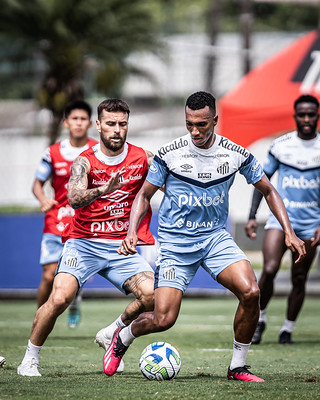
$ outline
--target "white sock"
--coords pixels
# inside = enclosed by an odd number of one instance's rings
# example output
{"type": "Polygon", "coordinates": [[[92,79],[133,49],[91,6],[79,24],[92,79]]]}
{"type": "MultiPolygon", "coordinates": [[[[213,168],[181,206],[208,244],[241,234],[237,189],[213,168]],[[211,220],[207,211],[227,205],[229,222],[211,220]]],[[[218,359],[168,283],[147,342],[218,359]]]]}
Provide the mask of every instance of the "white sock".
{"type": "Polygon", "coordinates": [[[22,363],[33,358],[36,359],[37,362],[39,362],[39,353],[42,347],[43,346],[37,346],[32,344],[29,339],[26,352],[24,357],[22,361],[22,363]]]}
{"type": "Polygon", "coordinates": [[[121,327],[125,326],[125,325],[122,320],[121,315],[117,318],[118,319],[114,321],[117,327],[121,327]]]}
{"type": "Polygon", "coordinates": [[[263,309],[265,310],[260,310],[259,321],[260,322],[264,322],[266,325],[267,321],[267,308],[263,309]]]}
{"type": "Polygon", "coordinates": [[[132,334],[131,327],[131,323],[129,326],[122,329],[119,334],[120,337],[122,342],[125,346],[129,346],[133,341],[135,338],[136,337],[132,334]]]}
{"type": "Polygon", "coordinates": [[[125,326],[125,325],[122,320],[120,315],[118,318],[109,325],[104,328],[103,327],[103,332],[104,336],[108,337],[109,336],[113,337],[112,336],[115,330],[119,327],[125,326]]]}
{"type": "Polygon", "coordinates": [[[292,321],[285,319],[283,326],[280,331],[280,335],[283,331],[286,331],[292,333],[295,323],[295,321],[292,321]]]}
{"type": "Polygon", "coordinates": [[[239,367],[243,367],[245,364],[247,356],[248,351],[250,347],[251,343],[247,344],[243,344],[238,342],[234,339],[233,346],[233,356],[230,365],[230,369],[232,370],[239,367]]]}

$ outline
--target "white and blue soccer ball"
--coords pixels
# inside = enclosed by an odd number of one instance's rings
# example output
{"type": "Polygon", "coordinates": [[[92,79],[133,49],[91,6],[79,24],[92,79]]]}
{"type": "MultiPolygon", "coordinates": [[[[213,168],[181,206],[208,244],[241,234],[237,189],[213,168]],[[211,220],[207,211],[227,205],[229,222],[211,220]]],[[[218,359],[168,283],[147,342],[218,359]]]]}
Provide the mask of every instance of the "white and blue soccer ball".
{"type": "Polygon", "coordinates": [[[140,357],[139,366],[142,373],[147,379],[152,380],[156,380],[161,381],[166,380],[170,380],[175,378],[179,372],[181,367],[181,359],[179,353],[171,344],[164,342],[155,342],[148,345],[142,352],[140,357]]]}

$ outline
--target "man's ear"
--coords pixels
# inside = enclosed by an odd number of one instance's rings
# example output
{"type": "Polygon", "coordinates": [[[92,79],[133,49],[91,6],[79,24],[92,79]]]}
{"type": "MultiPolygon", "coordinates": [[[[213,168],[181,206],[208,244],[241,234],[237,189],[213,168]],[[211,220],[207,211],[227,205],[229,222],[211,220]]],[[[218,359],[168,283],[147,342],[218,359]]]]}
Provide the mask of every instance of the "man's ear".
{"type": "Polygon", "coordinates": [[[97,118],[96,123],[96,129],[97,129],[100,134],[101,132],[101,125],[99,120],[97,118]]]}

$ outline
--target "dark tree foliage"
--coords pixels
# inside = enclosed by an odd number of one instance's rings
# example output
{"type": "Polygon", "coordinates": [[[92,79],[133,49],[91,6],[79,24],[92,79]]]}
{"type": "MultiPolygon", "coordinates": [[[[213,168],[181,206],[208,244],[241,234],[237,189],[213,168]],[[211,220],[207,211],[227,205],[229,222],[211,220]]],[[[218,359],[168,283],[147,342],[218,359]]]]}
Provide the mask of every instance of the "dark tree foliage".
{"type": "MultiPolygon", "coordinates": [[[[58,129],[65,105],[70,101],[84,96],[84,87],[86,74],[91,67],[97,76],[95,84],[100,92],[108,94],[117,92],[128,70],[126,58],[130,52],[148,49],[154,50],[157,46],[152,32],[154,24],[150,9],[146,6],[147,0],[4,0],[0,0],[0,31],[4,45],[1,52],[8,51],[5,55],[14,71],[18,76],[18,66],[24,65],[31,75],[35,71],[39,75],[40,87],[36,88],[35,95],[41,107],[45,107],[52,111],[53,119],[49,132],[50,142],[55,142],[58,135],[58,129]]],[[[2,63],[4,70],[6,63],[2,63]]]]}

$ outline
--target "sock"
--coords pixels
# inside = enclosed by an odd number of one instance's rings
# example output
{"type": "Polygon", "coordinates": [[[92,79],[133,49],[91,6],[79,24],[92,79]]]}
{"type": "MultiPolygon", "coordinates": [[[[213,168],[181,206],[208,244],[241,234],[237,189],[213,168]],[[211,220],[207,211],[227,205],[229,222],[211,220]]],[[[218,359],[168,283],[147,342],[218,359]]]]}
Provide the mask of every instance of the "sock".
{"type": "Polygon", "coordinates": [[[128,347],[133,341],[135,338],[136,337],[132,334],[131,327],[131,323],[129,326],[122,329],[119,334],[121,340],[124,345],[128,347]]]}
{"type": "Polygon", "coordinates": [[[33,358],[36,359],[37,362],[39,362],[39,353],[42,347],[43,346],[37,346],[32,344],[29,339],[26,352],[24,357],[22,361],[22,363],[33,358]]]}
{"type": "Polygon", "coordinates": [[[80,306],[80,304],[82,300],[82,291],[81,289],[71,303],[69,307],[75,309],[79,308],[80,306]]]}
{"type": "Polygon", "coordinates": [[[125,325],[122,320],[121,315],[117,318],[118,319],[114,321],[117,327],[121,327],[125,326],[125,325]]]}
{"type": "Polygon", "coordinates": [[[264,322],[266,325],[267,321],[267,309],[265,308],[264,310],[260,310],[259,321],[260,322],[264,322]]]}
{"type": "Polygon", "coordinates": [[[295,321],[292,321],[285,319],[283,326],[280,331],[280,335],[283,331],[286,331],[290,333],[292,333],[295,323],[295,321]]]}
{"type": "Polygon", "coordinates": [[[233,346],[233,356],[230,365],[230,369],[232,370],[239,367],[243,367],[245,364],[247,356],[248,351],[250,347],[251,343],[247,344],[243,344],[238,342],[234,339],[233,346]]]}
{"type": "Polygon", "coordinates": [[[112,338],[114,331],[119,327],[125,326],[125,325],[122,320],[120,315],[118,318],[109,325],[104,328],[103,329],[103,333],[106,338],[110,337],[111,338],[112,338]]]}

